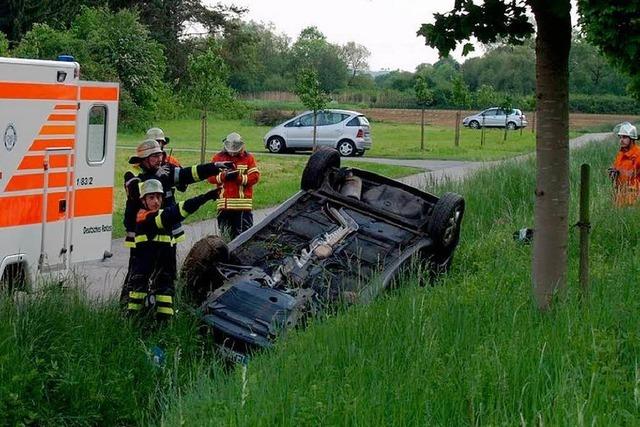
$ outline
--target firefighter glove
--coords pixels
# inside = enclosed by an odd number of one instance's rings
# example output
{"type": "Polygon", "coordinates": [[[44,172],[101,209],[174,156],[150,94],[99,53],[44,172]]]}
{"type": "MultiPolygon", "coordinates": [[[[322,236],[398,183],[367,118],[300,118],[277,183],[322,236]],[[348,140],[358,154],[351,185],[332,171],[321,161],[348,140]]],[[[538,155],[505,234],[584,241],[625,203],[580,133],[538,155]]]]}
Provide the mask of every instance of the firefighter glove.
{"type": "Polygon", "coordinates": [[[231,170],[235,169],[235,165],[233,161],[219,161],[214,163],[218,168],[222,170],[231,169],[231,170]]]}
{"type": "Polygon", "coordinates": [[[208,192],[204,194],[194,197],[183,202],[183,206],[184,210],[190,214],[194,213],[196,211],[204,204],[208,201],[217,199],[218,195],[218,190],[216,189],[208,192]]]}
{"type": "Polygon", "coordinates": [[[207,193],[203,194],[207,201],[210,200],[216,200],[219,196],[219,191],[220,191],[217,187],[216,189],[208,191],[207,193]]]}
{"type": "Polygon", "coordinates": [[[232,171],[227,171],[223,172],[223,177],[222,177],[225,182],[234,181],[238,178],[239,174],[239,172],[238,170],[234,170],[232,171]]]}
{"type": "Polygon", "coordinates": [[[155,175],[156,177],[160,178],[164,176],[167,176],[170,172],[170,168],[168,164],[163,164],[156,170],[155,175]]]}

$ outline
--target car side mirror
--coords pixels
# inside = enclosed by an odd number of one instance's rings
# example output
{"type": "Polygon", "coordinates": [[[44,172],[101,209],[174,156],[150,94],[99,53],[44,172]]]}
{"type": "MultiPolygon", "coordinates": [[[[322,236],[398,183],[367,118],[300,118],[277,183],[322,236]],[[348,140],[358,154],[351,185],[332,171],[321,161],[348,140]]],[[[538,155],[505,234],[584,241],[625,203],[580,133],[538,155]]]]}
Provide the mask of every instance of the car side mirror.
{"type": "Polygon", "coordinates": [[[302,126],[301,122],[298,120],[294,123],[294,126],[298,127],[302,126]]]}

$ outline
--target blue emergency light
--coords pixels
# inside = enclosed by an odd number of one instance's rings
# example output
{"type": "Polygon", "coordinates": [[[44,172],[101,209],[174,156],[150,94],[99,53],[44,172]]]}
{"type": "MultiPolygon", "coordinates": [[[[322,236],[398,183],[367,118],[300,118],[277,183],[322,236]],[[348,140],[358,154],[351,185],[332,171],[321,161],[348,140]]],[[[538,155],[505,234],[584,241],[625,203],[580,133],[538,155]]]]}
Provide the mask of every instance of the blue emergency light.
{"type": "Polygon", "coordinates": [[[62,54],[64,55],[59,55],[57,58],[58,61],[67,62],[75,62],[75,60],[73,56],[71,55],[66,55],[62,54]]]}

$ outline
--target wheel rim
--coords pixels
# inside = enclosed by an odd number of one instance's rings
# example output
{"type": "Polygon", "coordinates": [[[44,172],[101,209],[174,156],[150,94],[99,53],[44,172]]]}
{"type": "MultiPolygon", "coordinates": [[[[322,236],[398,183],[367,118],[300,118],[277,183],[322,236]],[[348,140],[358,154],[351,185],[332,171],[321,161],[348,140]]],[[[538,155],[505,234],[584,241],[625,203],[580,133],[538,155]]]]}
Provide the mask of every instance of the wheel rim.
{"type": "Polygon", "coordinates": [[[349,142],[344,142],[340,144],[339,149],[340,154],[344,156],[350,156],[353,152],[354,150],[352,146],[349,142]]]}
{"type": "Polygon", "coordinates": [[[270,140],[270,142],[269,147],[272,152],[278,152],[281,150],[282,146],[281,142],[279,138],[274,138],[270,140]]]}
{"type": "Polygon", "coordinates": [[[470,127],[476,129],[480,126],[479,125],[478,122],[474,121],[473,120],[470,124],[470,127]]]}
{"type": "Polygon", "coordinates": [[[514,130],[516,127],[514,123],[510,122],[509,124],[508,122],[507,128],[510,130],[514,130]]]}
{"type": "Polygon", "coordinates": [[[452,244],[455,240],[457,235],[457,231],[462,213],[458,207],[449,218],[447,222],[447,226],[444,231],[442,240],[443,246],[447,247],[452,244]]]}

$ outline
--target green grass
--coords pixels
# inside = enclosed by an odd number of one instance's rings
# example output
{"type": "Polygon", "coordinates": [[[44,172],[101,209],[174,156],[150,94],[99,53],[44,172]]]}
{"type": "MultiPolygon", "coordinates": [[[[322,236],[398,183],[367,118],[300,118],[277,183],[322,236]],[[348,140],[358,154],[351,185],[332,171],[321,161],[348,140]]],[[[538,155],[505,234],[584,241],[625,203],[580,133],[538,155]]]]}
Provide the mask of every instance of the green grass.
{"type": "MultiPolygon", "coordinates": [[[[224,374],[210,351],[211,344],[197,332],[197,320],[183,306],[170,326],[153,331],[121,316],[115,303],[88,303],[83,294],[48,288],[20,302],[0,295],[0,425],[14,425],[346,425],[636,425],[640,415],[640,372],[637,365],[640,352],[640,302],[637,292],[640,209],[611,207],[611,188],[604,171],[611,161],[616,148],[614,140],[609,145],[600,143],[572,153],[572,194],[576,196],[580,162],[592,164],[591,300],[582,305],[577,298],[577,232],[572,228],[570,243],[570,287],[566,300],[557,302],[553,311],[543,316],[534,309],[530,288],[531,246],[517,244],[512,238],[513,230],[533,224],[534,161],[482,171],[463,183],[450,182],[432,190],[438,194],[448,189],[462,193],[467,202],[462,238],[451,273],[434,287],[419,287],[415,275],[368,306],[354,307],[292,333],[271,351],[254,357],[248,365],[244,391],[241,368],[224,374]],[[149,362],[149,350],[159,344],[169,355],[163,369],[149,362]]],[[[571,203],[570,223],[577,221],[577,200],[571,203]]]]}
{"type": "MultiPolygon", "coordinates": [[[[278,205],[290,197],[300,189],[300,177],[309,156],[280,156],[257,154],[256,158],[261,174],[261,179],[254,189],[254,209],[258,209],[278,205]]],[[[132,149],[118,147],[116,154],[116,164],[115,177],[116,187],[114,204],[113,227],[112,236],[116,238],[124,236],[123,217],[125,198],[124,190],[121,186],[123,174],[129,169],[128,158],[136,152],[132,149]]],[[[360,162],[349,162],[350,166],[372,171],[394,178],[420,173],[422,170],[416,168],[360,162]]],[[[199,209],[195,214],[188,217],[186,223],[215,218],[217,213],[215,203],[208,203],[199,209]]],[[[190,185],[185,193],[176,193],[179,201],[206,192],[214,187],[205,181],[190,185]]],[[[172,154],[185,166],[196,164],[200,162],[199,153],[193,152],[177,151],[172,154]]],[[[208,154],[205,161],[210,161],[212,154],[208,154]]]]}
{"type": "MultiPolygon", "coordinates": [[[[495,160],[533,151],[535,144],[535,135],[527,129],[508,132],[507,141],[503,141],[504,130],[487,128],[484,145],[480,144],[481,131],[462,128],[459,147],[454,146],[454,130],[450,128],[427,126],[425,137],[425,150],[420,150],[420,126],[416,125],[381,122],[372,124],[373,147],[364,155],[372,157],[383,157],[417,159],[495,160]]],[[[251,120],[229,120],[213,118],[209,120],[208,131],[209,150],[217,150],[221,148],[221,141],[228,133],[235,131],[241,134],[246,141],[248,149],[254,153],[267,152],[263,144],[263,137],[271,127],[254,125],[251,120]]],[[[161,121],[155,124],[163,129],[172,140],[167,148],[181,148],[200,149],[200,120],[181,119],[181,120],[161,121]]],[[[120,132],[118,136],[118,145],[135,147],[143,138],[144,134],[120,132]]]]}
{"type": "Polygon", "coordinates": [[[115,302],[89,302],[81,290],[66,291],[50,284],[34,294],[13,299],[0,292],[0,425],[30,425],[49,426],[72,425],[146,425],[155,421],[166,406],[169,398],[177,394],[181,385],[192,382],[196,373],[212,378],[221,374],[220,366],[211,355],[211,346],[196,333],[197,319],[184,310],[168,327],[155,329],[144,323],[123,317],[115,302]],[[164,366],[154,365],[151,361],[151,351],[156,345],[167,350],[164,366]]]}
{"type": "MultiPolygon", "coordinates": [[[[534,309],[530,287],[531,246],[517,244],[512,238],[513,230],[532,225],[534,178],[534,161],[481,172],[463,184],[449,183],[443,187],[464,194],[468,203],[462,238],[453,271],[435,287],[420,288],[415,278],[367,307],[355,307],[288,337],[272,351],[253,359],[248,366],[246,387],[243,391],[241,369],[224,378],[202,379],[172,405],[164,420],[166,425],[390,425],[635,425],[640,417],[640,373],[638,366],[640,331],[637,282],[640,266],[636,259],[640,235],[638,207],[614,210],[611,205],[611,188],[604,172],[615,150],[613,142],[576,151],[572,157],[572,194],[578,194],[579,163],[588,162],[593,166],[592,177],[591,300],[581,305],[577,293],[577,234],[574,228],[570,240],[570,286],[567,299],[556,303],[554,311],[544,316],[534,309]]],[[[571,223],[577,220],[575,197],[571,205],[571,223]]]]}

